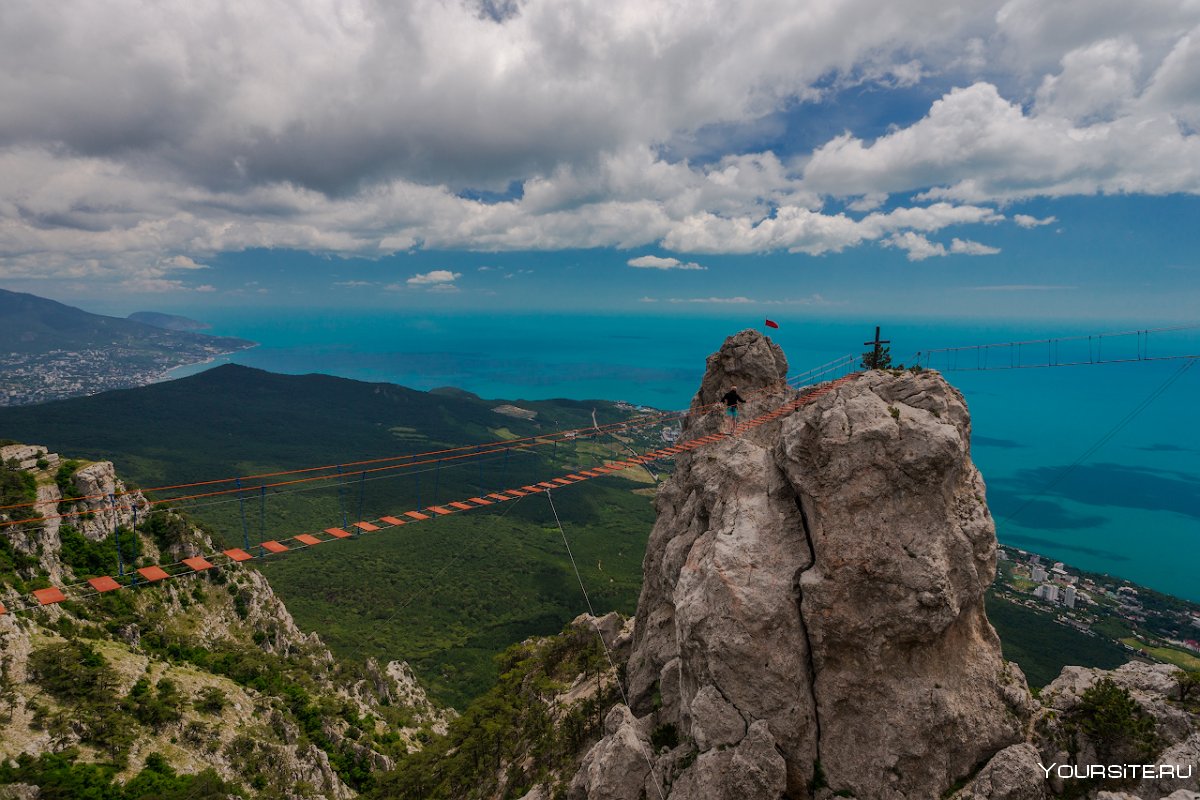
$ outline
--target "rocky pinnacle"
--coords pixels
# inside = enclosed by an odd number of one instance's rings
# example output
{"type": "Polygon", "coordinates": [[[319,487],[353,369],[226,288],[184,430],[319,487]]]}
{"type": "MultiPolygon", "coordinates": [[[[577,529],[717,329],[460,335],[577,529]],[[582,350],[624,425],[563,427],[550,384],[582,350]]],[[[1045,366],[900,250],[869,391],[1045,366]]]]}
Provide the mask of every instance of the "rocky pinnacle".
{"type": "MultiPolygon", "coordinates": [[[[995,574],[996,540],[982,479],[970,459],[970,420],[963,398],[936,373],[871,371],[775,421],[680,457],[677,469],[655,498],[658,517],[648,544],[628,675],[630,709],[609,717],[609,734],[588,754],[572,786],[572,798],[624,797],[723,798],[854,796],[860,800],[939,797],[1003,749],[1023,740],[1033,704],[1020,671],[1002,660],[998,638],[984,614],[983,595],[995,574]],[[651,732],[675,729],[678,745],[648,754],[651,732]]],[[[709,362],[684,432],[689,439],[718,429],[720,412],[700,412],[734,384],[748,398],[747,418],[794,398],[796,391],[781,384],[788,365],[779,347],[757,332],[745,331],[729,338],[709,362]]]]}

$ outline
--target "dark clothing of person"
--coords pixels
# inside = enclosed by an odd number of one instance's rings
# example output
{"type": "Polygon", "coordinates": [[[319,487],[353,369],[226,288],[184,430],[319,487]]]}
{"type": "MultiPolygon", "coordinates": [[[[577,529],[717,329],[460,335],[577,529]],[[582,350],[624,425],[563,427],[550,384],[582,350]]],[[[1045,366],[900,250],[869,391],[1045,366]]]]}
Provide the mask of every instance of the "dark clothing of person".
{"type": "Polygon", "coordinates": [[[733,408],[739,403],[743,403],[746,401],[738,394],[736,389],[732,389],[722,397],[722,400],[728,407],[733,408]]]}

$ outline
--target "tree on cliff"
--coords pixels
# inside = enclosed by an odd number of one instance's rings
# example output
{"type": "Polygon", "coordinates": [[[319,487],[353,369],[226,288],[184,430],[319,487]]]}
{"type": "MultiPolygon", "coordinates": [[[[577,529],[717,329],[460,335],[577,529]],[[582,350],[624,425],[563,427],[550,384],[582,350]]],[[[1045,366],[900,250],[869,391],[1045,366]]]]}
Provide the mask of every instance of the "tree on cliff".
{"type": "Polygon", "coordinates": [[[863,353],[861,361],[861,367],[865,369],[887,369],[891,367],[890,347],[882,345],[877,350],[874,348],[863,353]]]}

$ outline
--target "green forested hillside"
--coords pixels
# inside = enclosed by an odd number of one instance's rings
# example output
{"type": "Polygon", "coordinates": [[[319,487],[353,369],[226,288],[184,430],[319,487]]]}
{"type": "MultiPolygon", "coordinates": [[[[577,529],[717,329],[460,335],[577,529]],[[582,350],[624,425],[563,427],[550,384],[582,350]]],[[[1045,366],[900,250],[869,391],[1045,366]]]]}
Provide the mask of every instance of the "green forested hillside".
{"type": "MultiPolygon", "coordinates": [[[[225,366],[176,381],[35,406],[0,409],[0,437],[47,445],[51,451],[114,461],[119,472],[146,486],[375,458],[590,425],[593,406],[601,425],[627,416],[610,402],[516,401],[539,414],[533,422],[493,412],[503,401],[486,401],[462,391],[420,392],[389,384],[371,384],[320,375],[284,376],[238,366],[225,366]]],[[[585,607],[544,495],[524,499],[263,561],[264,570],[303,628],[319,631],[335,651],[351,658],[407,659],[439,700],[461,706],[495,679],[494,655],[526,636],[556,632],[585,607]]],[[[531,483],[617,452],[611,442],[560,444],[447,466],[366,474],[348,468],[342,485],[320,482],[258,492],[252,480],[243,498],[223,497],[180,504],[229,544],[249,544],[531,483]]],[[[558,492],[555,499],[598,612],[616,609],[632,614],[640,586],[641,560],[653,518],[646,472],[630,470],[558,492]]]]}
{"type": "MultiPolygon", "coordinates": [[[[302,627],[318,630],[335,652],[348,657],[388,653],[408,659],[433,695],[461,709],[470,698],[486,690],[496,678],[495,655],[527,637],[555,632],[586,608],[545,496],[538,493],[494,511],[489,509],[410,526],[265,562],[264,570],[302,627]]],[[[554,499],[597,613],[616,610],[633,615],[641,582],[641,563],[652,516],[648,498],[631,493],[629,482],[613,478],[608,486],[601,481],[556,492],[554,499]]]]}
{"type": "Polygon", "coordinates": [[[142,387],[24,407],[0,408],[0,437],[43,444],[53,451],[113,460],[120,472],[147,486],[351,461],[495,440],[501,427],[521,436],[589,424],[593,406],[602,425],[625,416],[609,402],[521,401],[521,407],[539,412],[535,422],[499,415],[491,409],[506,401],[486,401],[467,393],[421,392],[390,384],[361,382],[324,375],[281,375],[236,365],[225,365],[186,378],[142,387]]]}
{"type": "Polygon", "coordinates": [[[1052,614],[1040,613],[997,596],[989,591],[987,598],[987,614],[1001,639],[1004,658],[1019,663],[1031,687],[1042,687],[1054,680],[1066,664],[1112,669],[1132,659],[1131,655],[1120,646],[1109,639],[1088,635],[1056,622],[1052,614]]]}

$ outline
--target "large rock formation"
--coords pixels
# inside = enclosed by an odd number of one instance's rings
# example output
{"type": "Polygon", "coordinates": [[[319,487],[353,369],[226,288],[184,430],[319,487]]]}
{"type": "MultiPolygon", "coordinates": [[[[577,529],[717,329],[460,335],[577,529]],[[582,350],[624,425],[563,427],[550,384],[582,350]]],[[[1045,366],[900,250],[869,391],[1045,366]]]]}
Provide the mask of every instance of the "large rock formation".
{"type": "MultiPolygon", "coordinates": [[[[996,542],[981,479],[969,456],[970,421],[962,397],[936,374],[871,372],[854,378],[795,412],[738,437],[681,456],[677,470],[657,496],[658,521],[649,541],[628,674],[630,710],[610,718],[610,732],[589,755],[571,797],[637,797],[623,792],[641,770],[632,756],[652,731],[674,730],[680,743],[668,752],[641,754],[649,779],[645,796],[677,799],[852,795],[858,798],[937,798],[1006,748],[1022,741],[1033,704],[1020,671],[1002,660],[998,639],[984,615],[983,596],[994,575],[996,542]]],[[[690,436],[716,429],[719,413],[701,410],[734,383],[749,398],[747,417],[792,399],[796,392],[780,382],[788,366],[778,347],[754,331],[742,331],[711,357],[686,430],[690,436]]]]}

